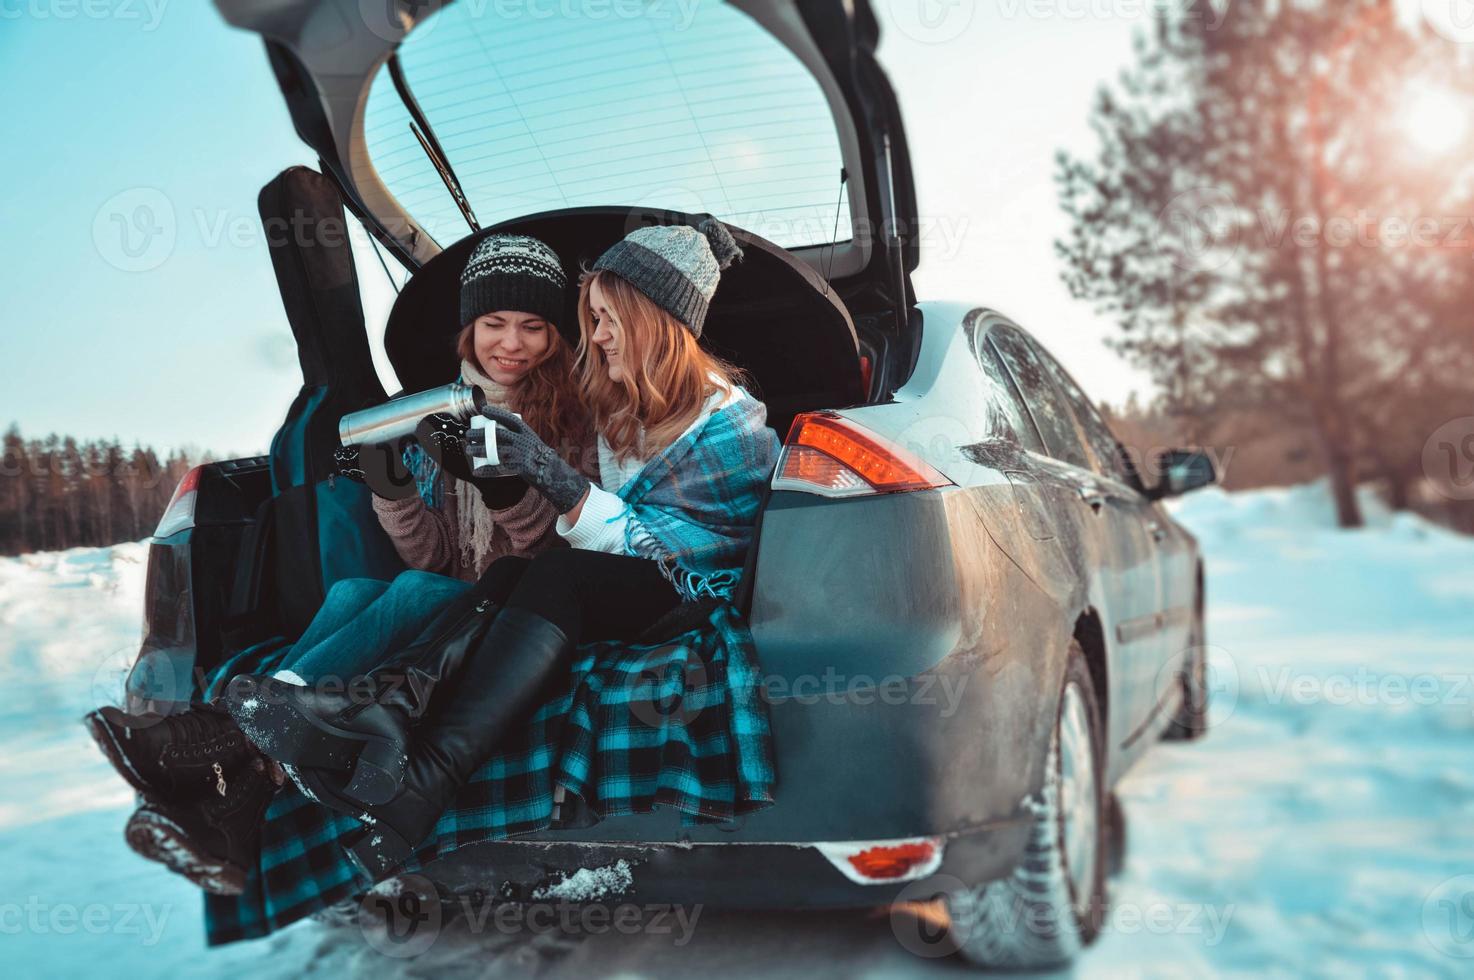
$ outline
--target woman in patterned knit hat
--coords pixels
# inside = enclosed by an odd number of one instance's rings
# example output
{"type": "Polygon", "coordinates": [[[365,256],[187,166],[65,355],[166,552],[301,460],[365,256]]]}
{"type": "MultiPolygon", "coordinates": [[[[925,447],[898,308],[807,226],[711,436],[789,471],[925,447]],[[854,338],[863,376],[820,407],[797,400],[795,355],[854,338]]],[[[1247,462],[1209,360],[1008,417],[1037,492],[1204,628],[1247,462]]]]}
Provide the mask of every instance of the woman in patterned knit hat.
{"type": "MultiPolygon", "coordinates": [[[[598,477],[572,467],[527,422],[494,405],[481,410],[493,422],[499,457],[544,497],[559,515],[556,529],[573,548],[548,550],[531,559],[505,556],[492,564],[485,577],[500,611],[457,675],[456,683],[436,691],[432,710],[416,728],[402,718],[403,740],[386,768],[369,774],[370,742],[390,727],[370,710],[353,711],[349,699],[284,702],[314,726],[366,741],[351,777],[327,767],[303,767],[298,778],[320,802],[363,820],[366,829],[346,845],[356,861],[375,879],[390,874],[424,842],[461,787],[570,665],[577,643],[594,640],[631,640],[683,601],[731,598],[779,447],[762,404],[741,386],[737,372],[697,343],[723,268],[742,253],[726,227],[710,217],[699,225],[638,228],[603,254],[581,284],[578,358],[581,384],[597,428],[598,477]]],[[[486,430],[471,430],[467,448],[481,456],[486,430]]],[[[295,740],[278,759],[296,765],[295,740]]],[[[275,684],[270,678],[250,678],[268,695],[275,684]]],[[[374,704],[388,715],[400,711],[395,704],[374,704]]]]}
{"type": "MultiPolygon", "coordinates": [[[[414,642],[499,557],[527,558],[552,548],[567,548],[556,530],[557,509],[517,475],[478,480],[471,474],[462,444],[467,424],[449,415],[423,418],[406,462],[416,475],[417,493],[407,499],[372,498],[377,517],[409,569],[390,582],[363,578],[336,581],[310,625],[278,664],[277,676],[308,683],[336,682],[338,688],[414,642]]],[[[92,712],[85,719],[95,739],[122,776],[145,797],[126,828],[127,841],[143,856],[160,861],[215,894],[238,894],[253,862],[262,814],[284,776],[253,744],[254,726],[244,732],[224,710],[204,705],[167,718],[129,715],[112,706],[92,712]]],[[[477,244],[460,277],[460,329],[454,338],[461,381],[480,388],[488,405],[516,413],[574,462],[595,468],[592,428],[573,374],[577,331],[565,315],[567,280],[557,255],[542,241],[521,235],[491,235],[477,244]]],[[[356,445],[335,452],[338,474],[367,484],[356,445]]],[[[416,664],[422,675],[438,680],[451,675],[454,662],[416,664]]],[[[315,760],[327,764],[334,760],[330,747],[315,760]]]]}
{"type": "MultiPolygon", "coordinates": [[[[523,235],[494,235],[479,242],[461,276],[460,324],[452,344],[459,359],[459,381],[480,388],[488,404],[514,411],[576,463],[594,440],[589,418],[573,375],[577,328],[565,314],[567,281],[557,255],[540,240],[523,235]]],[[[403,560],[411,567],[474,582],[494,559],[506,555],[529,555],[562,543],[554,528],[555,510],[521,478],[475,479],[461,450],[466,424],[452,416],[432,415],[423,420],[417,434],[420,444],[406,453],[406,462],[416,477],[417,494],[401,500],[375,495],[372,506],[403,560]]],[[[339,474],[365,482],[357,446],[337,452],[339,474]]]]}

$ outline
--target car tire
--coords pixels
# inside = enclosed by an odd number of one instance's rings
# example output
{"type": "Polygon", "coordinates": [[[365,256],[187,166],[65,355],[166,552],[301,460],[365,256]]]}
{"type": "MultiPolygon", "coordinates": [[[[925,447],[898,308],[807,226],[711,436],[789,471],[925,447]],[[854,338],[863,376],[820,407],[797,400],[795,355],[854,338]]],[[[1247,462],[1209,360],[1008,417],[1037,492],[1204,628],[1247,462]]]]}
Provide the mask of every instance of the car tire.
{"type": "Polygon", "coordinates": [[[1192,625],[1189,633],[1187,649],[1192,661],[1184,667],[1179,676],[1182,684],[1182,698],[1176,714],[1161,735],[1164,741],[1194,741],[1202,738],[1207,733],[1209,689],[1206,659],[1204,605],[1202,592],[1200,588],[1195,601],[1192,625]]]}
{"type": "Polygon", "coordinates": [[[1113,878],[1119,875],[1124,868],[1128,845],[1128,830],[1126,814],[1117,794],[1112,792],[1107,795],[1105,810],[1106,814],[1106,828],[1107,878],[1113,878]]]}
{"type": "Polygon", "coordinates": [[[990,968],[1039,969],[1066,965],[1098,935],[1102,918],[1107,852],[1102,722],[1092,680],[1081,646],[1072,640],[1049,747],[1042,798],[1031,805],[1034,820],[1024,858],[1008,877],[950,893],[947,899],[954,941],[961,956],[974,965],[990,968]]]}

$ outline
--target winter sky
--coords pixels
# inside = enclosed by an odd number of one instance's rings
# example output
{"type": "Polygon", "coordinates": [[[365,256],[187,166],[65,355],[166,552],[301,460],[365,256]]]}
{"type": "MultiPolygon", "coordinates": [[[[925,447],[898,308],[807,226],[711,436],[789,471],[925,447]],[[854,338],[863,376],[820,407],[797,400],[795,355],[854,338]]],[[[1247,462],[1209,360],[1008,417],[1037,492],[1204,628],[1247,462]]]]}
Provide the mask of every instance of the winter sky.
{"type": "MultiPolygon", "coordinates": [[[[228,27],[210,4],[148,0],[0,0],[0,89],[9,93],[0,169],[12,179],[3,204],[6,232],[0,250],[6,287],[0,357],[8,370],[0,426],[15,420],[29,436],[50,431],[244,455],[264,451],[301,381],[256,213],[256,192],[283,167],[316,162],[296,138],[257,38],[228,27]],[[146,269],[131,269],[111,217],[156,193],[168,200],[173,238],[166,258],[146,269]]],[[[873,0],[884,25],[881,55],[902,102],[916,172],[923,228],[923,257],[917,283],[922,298],[954,298],[993,306],[1019,319],[1055,351],[1094,396],[1116,402],[1146,382],[1101,345],[1110,325],[1070,298],[1059,278],[1051,241],[1064,227],[1051,184],[1055,149],[1090,147],[1087,113],[1096,86],[1128,62],[1132,34],[1146,25],[1159,0],[873,0]]],[[[371,252],[358,255],[370,328],[387,391],[398,388],[377,344],[391,289],[371,252]]],[[[546,0],[542,7],[578,11],[580,0],[546,0]]]]}

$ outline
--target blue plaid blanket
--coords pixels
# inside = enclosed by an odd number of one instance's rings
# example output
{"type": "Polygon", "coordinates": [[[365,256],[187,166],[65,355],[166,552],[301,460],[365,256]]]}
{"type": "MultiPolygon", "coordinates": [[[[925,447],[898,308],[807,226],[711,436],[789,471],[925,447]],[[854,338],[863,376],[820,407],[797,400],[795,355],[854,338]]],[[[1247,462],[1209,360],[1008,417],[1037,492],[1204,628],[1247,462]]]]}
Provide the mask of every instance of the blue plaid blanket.
{"type": "Polygon", "coordinates": [[[738,582],[764,492],[780,448],[776,435],[766,425],[767,406],[738,386],[738,400],[707,417],[704,423],[652,458],[623,488],[614,488],[627,507],[626,542],[627,552],[657,561],[662,573],[684,599],[729,598],[738,582]]]}
{"type": "MultiPolygon", "coordinates": [[[[704,625],[655,645],[599,641],[579,645],[566,692],[547,701],[533,715],[525,730],[476,772],[407,870],[412,870],[463,845],[537,831],[553,826],[555,788],[579,797],[595,816],[647,813],[659,804],[679,809],[683,825],[725,821],[772,804],[776,778],[769,725],[751,634],[733,606],[717,605],[704,625]]],[[[372,884],[345,855],[339,841],[360,827],[357,820],[317,804],[288,784],[268,808],[258,862],[239,897],[206,896],[206,939],[210,946],[262,936],[364,891],[372,884]]],[[[280,642],[251,650],[216,671],[211,688],[240,672],[270,672],[287,648],[280,642]]]]}

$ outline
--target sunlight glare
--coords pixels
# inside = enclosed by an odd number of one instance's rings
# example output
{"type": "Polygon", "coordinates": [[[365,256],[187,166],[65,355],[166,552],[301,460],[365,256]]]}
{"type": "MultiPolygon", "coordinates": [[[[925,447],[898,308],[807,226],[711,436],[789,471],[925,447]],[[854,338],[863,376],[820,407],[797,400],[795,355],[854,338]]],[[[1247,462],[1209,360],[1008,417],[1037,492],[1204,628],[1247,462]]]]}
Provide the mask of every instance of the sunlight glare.
{"type": "Polygon", "coordinates": [[[1463,141],[1468,127],[1468,115],[1474,108],[1457,98],[1450,92],[1424,87],[1411,88],[1403,102],[1400,125],[1409,140],[1421,151],[1437,155],[1448,153],[1463,141]]]}

